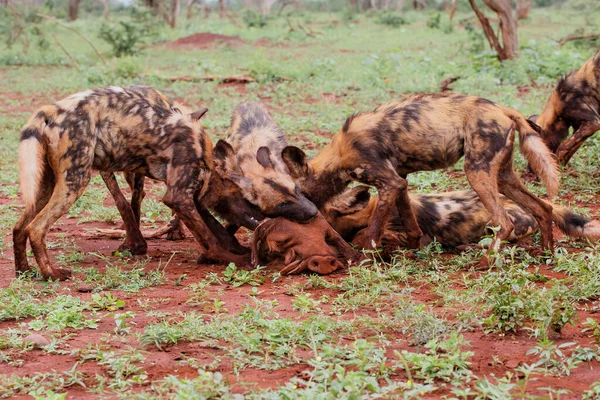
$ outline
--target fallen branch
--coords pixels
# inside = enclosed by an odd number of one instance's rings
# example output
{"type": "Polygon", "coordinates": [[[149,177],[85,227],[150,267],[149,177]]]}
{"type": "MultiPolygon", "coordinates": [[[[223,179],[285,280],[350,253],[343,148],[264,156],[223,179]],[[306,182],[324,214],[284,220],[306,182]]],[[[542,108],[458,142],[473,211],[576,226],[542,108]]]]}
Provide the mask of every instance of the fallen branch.
{"type": "Polygon", "coordinates": [[[440,84],[440,91],[443,92],[450,91],[454,89],[449,86],[460,78],[460,76],[455,76],[457,77],[452,77],[444,79],[440,84]]]}
{"type": "Polygon", "coordinates": [[[187,82],[216,81],[220,83],[240,83],[247,84],[245,83],[257,82],[254,78],[248,75],[234,75],[228,76],[206,75],[197,77],[186,75],[182,76],[179,76],[164,78],[172,82],[182,81],[187,82]]]}
{"type": "Polygon", "coordinates": [[[53,17],[38,13],[37,12],[37,16],[48,20],[54,22],[59,25],[66,29],[70,30],[74,32],[85,41],[89,44],[91,48],[95,51],[98,56],[105,65],[107,64],[106,60],[104,58],[98,50],[89,39],[86,38],[80,31],[61,22],[55,18],[53,17]]]}
{"type": "MultiPolygon", "coordinates": [[[[95,228],[86,231],[83,235],[90,236],[100,236],[107,237],[113,239],[121,239],[126,237],[126,231],[122,229],[111,229],[95,228]]],[[[156,230],[142,231],[143,238],[150,239],[158,238],[170,232],[172,228],[170,224],[168,224],[156,230]]]]}
{"type": "Polygon", "coordinates": [[[58,40],[53,34],[52,37],[55,42],[58,46],[65,54],[69,59],[74,68],[80,71],[80,68],[78,64],[75,60],[65,48],[58,40]]]}
{"type": "Polygon", "coordinates": [[[600,34],[588,34],[586,35],[571,35],[559,40],[559,42],[558,40],[559,46],[563,46],[566,43],[571,41],[580,40],[591,40],[600,38],[600,34]]]}

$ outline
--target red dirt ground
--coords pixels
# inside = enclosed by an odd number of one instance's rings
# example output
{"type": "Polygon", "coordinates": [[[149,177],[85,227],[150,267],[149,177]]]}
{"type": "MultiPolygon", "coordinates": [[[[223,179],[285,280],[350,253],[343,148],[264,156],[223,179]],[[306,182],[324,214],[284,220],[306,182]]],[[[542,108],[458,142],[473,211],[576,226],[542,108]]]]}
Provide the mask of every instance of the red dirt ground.
{"type": "MultiPolygon", "coordinates": [[[[169,312],[200,312],[200,308],[186,303],[188,292],[185,287],[202,280],[211,272],[221,274],[225,266],[196,264],[197,246],[189,234],[183,242],[171,242],[164,239],[150,240],[148,255],[151,259],[146,268],[150,270],[164,264],[176,252],[165,270],[168,279],[166,284],[146,289],[135,295],[113,290],[113,295],[127,303],[123,311],[135,312],[133,332],[142,333],[145,325],[160,321],[145,315],[148,310],[141,307],[137,300],[164,299],[154,304],[152,311],[169,312]],[[184,274],[186,278],[179,287],[173,283],[184,274]]],[[[494,374],[497,378],[521,364],[535,362],[535,356],[527,356],[525,352],[535,346],[537,339],[530,338],[526,332],[507,336],[484,333],[477,331],[463,333],[475,354],[471,359],[473,373],[479,376],[494,374]]],[[[211,363],[214,356],[223,354],[222,350],[213,349],[209,343],[179,343],[162,351],[150,347],[143,367],[153,381],[172,374],[189,378],[198,375],[195,369],[177,364],[182,356],[197,358],[201,362],[211,363]]],[[[112,227],[108,224],[96,223],[77,224],[76,219],[65,218],[50,231],[49,242],[59,232],[73,238],[86,256],[80,264],[82,268],[95,267],[103,271],[105,262],[87,253],[96,252],[109,257],[121,241],[97,237],[85,237],[81,232],[91,227],[112,227]]],[[[234,390],[241,393],[247,384],[259,388],[275,388],[310,367],[304,363],[275,371],[265,371],[251,368],[244,370],[237,378],[230,361],[222,361],[218,368],[234,385],[234,390]]],[[[579,366],[568,378],[539,377],[530,383],[529,393],[544,394],[533,389],[543,387],[564,388],[572,392],[562,399],[578,398],[598,377],[599,363],[594,361],[588,366],[579,366]]],[[[35,349],[20,356],[24,361],[23,367],[17,369],[0,362],[0,374],[14,374],[29,376],[41,371],[68,371],[76,360],[71,355],[51,355],[35,349]]],[[[259,288],[264,299],[275,299],[280,303],[276,310],[281,317],[299,320],[303,318],[292,306],[293,297],[287,294],[288,284],[305,282],[304,276],[282,278],[273,284],[268,278],[259,288]]],[[[598,318],[596,313],[600,308],[600,300],[582,304],[578,312],[579,320],[575,326],[568,325],[561,334],[551,338],[558,344],[573,341],[582,346],[593,346],[592,340],[582,333],[582,323],[589,317],[598,318]]],[[[96,330],[66,330],[75,335],[68,343],[71,349],[85,347],[90,343],[99,343],[102,335],[113,331],[114,323],[111,317],[104,317],[96,330]]],[[[209,290],[215,293],[224,289],[225,295],[220,297],[224,300],[229,313],[238,313],[250,302],[250,287],[211,286],[209,290]]],[[[8,250],[0,262],[0,286],[6,287],[13,278],[12,250],[8,250]]],[[[421,286],[413,292],[415,300],[440,311],[439,300],[427,287],[421,286]]],[[[77,368],[89,377],[107,373],[93,363],[84,363],[77,368]]],[[[74,282],[61,283],[61,289],[89,301],[91,293],[78,293],[74,282]]],[[[71,387],[68,398],[93,398],[94,396],[77,387],[71,387]]],[[[538,271],[553,280],[564,277],[543,264],[538,271]]],[[[122,343],[114,340],[109,343],[114,349],[124,349],[130,346],[139,346],[136,342],[122,343]]],[[[389,349],[389,356],[393,358],[393,350],[409,349],[404,340],[389,349]]],[[[17,321],[0,322],[0,330],[18,326],[17,321]]],[[[367,307],[360,310],[360,314],[376,315],[376,309],[367,307]]],[[[319,290],[312,293],[315,299],[324,294],[333,295],[332,291],[319,290]]],[[[402,338],[401,332],[385,332],[389,339],[402,338]]],[[[344,272],[337,272],[324,278],[334,280],[344,276],[344,272]]],[[[349,343],[356,338],[365,337],[365,332],[357,332],[356,337],[343,338],[349,343]]],[[[401,373],[393,379],[406,380],[405,374],[401,373]]],[[[431,398],[450,393],[436,392],[431,398]]],[[[60,250],[53,249],[50,256],[56,256],[60,250]]],[[[239,239],[245,243],[248,237],[243,234],[239,239]]],[[[330,306],[324,305],[324,313],[330,306]]]]}

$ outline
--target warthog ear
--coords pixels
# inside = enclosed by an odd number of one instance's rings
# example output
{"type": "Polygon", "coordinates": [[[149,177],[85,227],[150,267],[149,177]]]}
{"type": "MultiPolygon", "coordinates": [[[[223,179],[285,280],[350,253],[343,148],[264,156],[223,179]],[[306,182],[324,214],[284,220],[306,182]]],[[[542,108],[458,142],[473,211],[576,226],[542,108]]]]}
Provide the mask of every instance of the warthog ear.
{"type": "Polygon", "coordinates": [[[208,108],[202,108],[196,111],[191,114],[190,115],[193,121],[194,120],[199,120],[208,112],[208,108]]]}
{"type": "Polygon", "coordinates": [[[293,146],[286,146],[282,151],[282,158],[284,162],[289,170],[291,175],[294,179],[307,177],[309,174],[309,167],[306,160],[306,156],[304,152],[297,147],[293,146]]]}
{"type": "Polygon", "coordinates": [[[271,158],[271,153],[269,148],[265,146],[262,146],[258,149],[256,157],[257,160],[263,167],[268,168],[273,168],[273,164],[271,158]]]}

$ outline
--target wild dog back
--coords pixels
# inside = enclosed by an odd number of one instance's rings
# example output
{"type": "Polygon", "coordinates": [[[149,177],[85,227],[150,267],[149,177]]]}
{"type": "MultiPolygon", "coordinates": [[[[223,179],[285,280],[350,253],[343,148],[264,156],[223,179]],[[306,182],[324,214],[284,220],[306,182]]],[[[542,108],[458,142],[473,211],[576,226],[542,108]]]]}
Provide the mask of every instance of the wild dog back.
{"type": "Polygon", "coordinates": [[[319,210],[304,196],[290,175],[288,170],[281,158],[281,152],[287,144],[282,131],[273,120],[266,109],[259,103],[243,103],[236,108],[233,115],[227,141],[219,141],[215,147],[214,158],[216,171],[225,179],[229,179],[238,185],[246,199],[257,206],[266,215],[272,217],[282,216],[294,220],[302,221],[312,218],[319,210]]]}

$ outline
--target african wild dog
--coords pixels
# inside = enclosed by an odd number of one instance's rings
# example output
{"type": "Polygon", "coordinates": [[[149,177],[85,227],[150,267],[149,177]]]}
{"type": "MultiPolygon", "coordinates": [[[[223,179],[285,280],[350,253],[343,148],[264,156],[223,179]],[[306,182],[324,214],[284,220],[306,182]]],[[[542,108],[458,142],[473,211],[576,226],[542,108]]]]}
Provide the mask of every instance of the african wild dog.
{"type": "Polygon", "coordinates": [[[422,233],[410,205],[406,177],[411,172],[443,168],[453,164],[465,155],[465,172],[470,183],[491,215],[491,225],[502,226],[489,250],[498,250],[501,241],[510,237],[514,226],[499,200],[499,191],[532,213],[541,227],[544,248],[553,250],[551,207],[529,192],[515,175],[512,164],[514,135],[515,128],[520,132],[521,151],[545,184],[550,195],[555,195],[558,188],[558,174],[555,160],[535,129],[535,124],[531,124],[517,111],[478,97],[455,94],[417,94],[402,101],[381,106],[373,111],[350,116],[332,140],[308,165],[303,151],[290,145],[284,150],[282,156],[293,176],[310,199],[319,207],[333,196],[341,192],[351,179],[377,187],[379,194],[378,203],[368,227],[355,242],[365,248],[375,248],[379,246],[386,225],[395,205],[406,230],[409,247],[418,248],[422,233]]]}
{"type": "MultiPolygon", "coordinates": [[[[92,169],[113,173],[119,171],[138,173],[166,183],[167,189],[162,201],[180,216],[200,244],[206,258],[228,262],[245,263],[245,255],[235,254],[221,244],[229,235],[206,209],[207,194],[218,193],[211,184],[219,182],[212,173],[212,144],[199,122],[208,109],[203,109],[191,114],[156,90],[146,87],[110,87],[76,93],[52,105],[41,107],[30,119],[21,132],[19,155],[21,190],[26,210],[13,229],[15,264],[17,273],[29,270],[25,244],[28,237],[43,277],[57,279],[68,278],[70,270],[51,266],[45,243],[46,232],[69,208],[80,197],[90,180],[92,169]]],[[[131,218],[135,218],[130,207],[131,218]]]]}
{"type": "MultiPolygon", "coordinates": [[[[489,234],[490,214],[479,199],[475,192],[469,190],[435,194],[410,194],[409,197],[419,225],[424,234],[421,244],[427,244],[434,239],[446,247],[454,247],[478,242],[483,236],[489,234]]],[[[366,228],[377,206],[378,197],[371,197],[367,186],[358,186],[345,191],[328,202],[322,210],[323,216],[344,239],[351,241],[361,230],[366,228]]],[[[577,214],[564,207],[552,205],[552,219],[563,232],[572,237],[594,240],[600,239],[600,222],[577,214]]],[[[535,233],[539,227],[534,217],[523,208],[501,195],[500,200],[515,228],[506,240],[519,241],[535,233]]],[[[407,247],[409,243],[397,211],[395,209],[385,229],[383,241],[388,247],[407,247]]]]}
{"type": "Polygon", "coordinates": [[[322,274],[328,274],[343,267],[354,256],[353,252],[348,252],[348,245],[320,214],[307,222],[296,222],[280,217],[266,220],[259,225],[254,233],[252,245],[252,265],[275,265],[283,263],[284,267],[279,270],[282,275],[295,274],[308,270],[322,274]]]}
{"type": "Polygon", "coordinates": [[[535,121],[542,129],[542,136],[552,152],[556,153],[559,163],[565,166],[585,140],[600,129],[600,51],[586,61],[580,69],[570,72],[560,80],[550,96],[540,116],[534,116],[535,121]],[[569,139],[564,141],[568,135],[570,126],[575,131],[569,139]]]}
{"type": "Polygon", "coordinates": [[[270,217],[284,217],[298,221],[305,221],[316,215],[319,210],[301,192],[290,175],[286,166],[281,159],[281,152],[286,145],[286,141],[283,133],[264,107],[259,103],[246,102],[241,104],[234,110],[228,135],[226,141],[221,140],[216,144],[213,154],[215,169],[224,179],[235,182],[240,188],[245,198],[260,209],[262,213],[270,217]]]}

